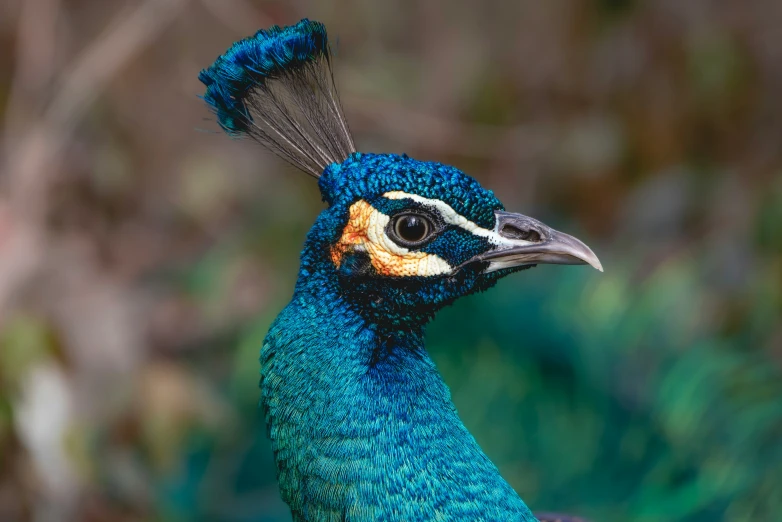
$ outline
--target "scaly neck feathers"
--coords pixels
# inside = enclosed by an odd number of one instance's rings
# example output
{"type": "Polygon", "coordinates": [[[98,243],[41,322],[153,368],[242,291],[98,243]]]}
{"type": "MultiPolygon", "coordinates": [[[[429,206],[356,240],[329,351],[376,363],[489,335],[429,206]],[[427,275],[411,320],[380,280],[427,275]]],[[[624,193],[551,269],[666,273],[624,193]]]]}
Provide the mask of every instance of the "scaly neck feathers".
{"type": "Polygon", "coordinates": [[[417,325],[406,334],[392,334],[364,318],[345,298],[335,270],[324,263],[319,271],[304,270],[292,300],[275,321],[266,338],[261,354],[263,403],[279,473],[279,481],[283,499],[291,506],[295,520],[411,521],[442,520],[535,521],[525,504],[504,480],[459,419],[448,389],[423,346],[423,324],[417,325]]]}

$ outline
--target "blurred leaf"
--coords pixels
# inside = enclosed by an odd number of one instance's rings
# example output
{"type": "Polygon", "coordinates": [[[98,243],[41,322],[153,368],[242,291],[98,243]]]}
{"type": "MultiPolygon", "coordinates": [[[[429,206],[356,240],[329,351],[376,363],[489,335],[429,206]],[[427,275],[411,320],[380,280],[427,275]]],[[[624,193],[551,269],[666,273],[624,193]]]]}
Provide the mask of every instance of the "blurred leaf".
{"type": "Polygon", "coordinates": [[[56,341],[53,333],[46,322],[36,317],[28,315],[17,315],[6,321],[0,333],[0,384],[4,384],[9,389],[15,389],[28,372],[34,367],[56,353],[56,341]]]}

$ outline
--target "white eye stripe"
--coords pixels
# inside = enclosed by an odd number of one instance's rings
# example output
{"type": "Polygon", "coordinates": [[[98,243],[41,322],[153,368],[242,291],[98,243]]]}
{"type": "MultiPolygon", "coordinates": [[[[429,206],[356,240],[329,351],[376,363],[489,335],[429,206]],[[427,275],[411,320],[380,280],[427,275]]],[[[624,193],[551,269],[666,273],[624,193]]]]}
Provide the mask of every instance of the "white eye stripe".
{"type": "Polygon", "coordinates": [[[448,204],[440,200],[426,198],[413,194],[406,193],[401,191],[394,191],[383,194],[383,197],[394,200],[408,199],[434,208],[438,210],[442,218],[446,223],[460,227],[474,234],[489,237],[492,232],[479,226],[458,213],[448,204]]]}
{"type": "Polygon", "coordinates": [[[415,194],[411,194],[400,191],[393,191],[383,194],[383,197],[394,200],[407,199],[433,207],[438,210],[443,220],[447,223],[451,225],[457,226],[475,235],[487,238],[492,244],[497,245],[512,243],[517,245],[522,244],[531,244],[531,242],[520,240],[510,240],[502,236],[495,230],[491,230],[481,227],[458,213],[449,205],[441,200],[426,198],[415,194]]]}

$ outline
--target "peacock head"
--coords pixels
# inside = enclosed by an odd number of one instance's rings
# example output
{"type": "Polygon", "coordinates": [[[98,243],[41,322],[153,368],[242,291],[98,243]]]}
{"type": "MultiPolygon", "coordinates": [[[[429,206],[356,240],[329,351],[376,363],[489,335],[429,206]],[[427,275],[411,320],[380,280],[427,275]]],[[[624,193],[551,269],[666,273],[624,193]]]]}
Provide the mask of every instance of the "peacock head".
{"type": "Polygon", "coordinates": [[[305,248],[303,267],[305,276],[313,270],[335,272],[343,292],[367,312],[387,323],[397,323],[400,328],[429,319],[436,310],[461,296],[488,288],[503,276],[544,263],[569,264],[589,264],[602,271],[599,260],[585,244],[571,236],[557,231],[530,217],[506,211],[493,192],[484,188],[473,178],[451,166],[415,160],[404,155],[354,153],[345,161],[328,166],[319,181],[323,198],[329,205],[315,224],[305,248]]]}
{"type": "Polygon", "coordinates": [[[411,159],[405,155],[356,153],[336,92],[331,69],[331,57],[324,25],[306,19],[291,27],[273,27],[235,44],[199,77],[208,86],[204,98],[214,111],[221,126],[232,136],[253,138],[317,179],[327,209],[322,212],[309,234],[302,257],[299,287],[305,289],[310,281],[334,280],[343,294],[364,313],[392,328],[404,329],[427,321],[438,309],[461,296],[491,287],[502,276],[540,264],[588,264],[602,271],[599,260],[585,244],[530,217],[505,211],[501,202],[474,179],[454,167],[411,159]]]}

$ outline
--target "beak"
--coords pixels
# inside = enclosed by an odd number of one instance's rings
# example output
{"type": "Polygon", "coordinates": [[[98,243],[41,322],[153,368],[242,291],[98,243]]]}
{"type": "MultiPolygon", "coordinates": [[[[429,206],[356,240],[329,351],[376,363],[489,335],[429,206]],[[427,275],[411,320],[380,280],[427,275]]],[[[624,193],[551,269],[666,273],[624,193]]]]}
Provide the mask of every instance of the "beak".
{"type": "Polygon", "coordinates": [[[507,268],[540,264],[587,264],[602,272],[603,268],[598,258],[588,246],[574,237],[555,230],[532,218],[519,214],[500,211],[496,211],[495,240],[498,244],[492,249],[469,260],[466,264],[476,262],[488,262],[489,266],[483,272],[487,273],[507,268]]]}

